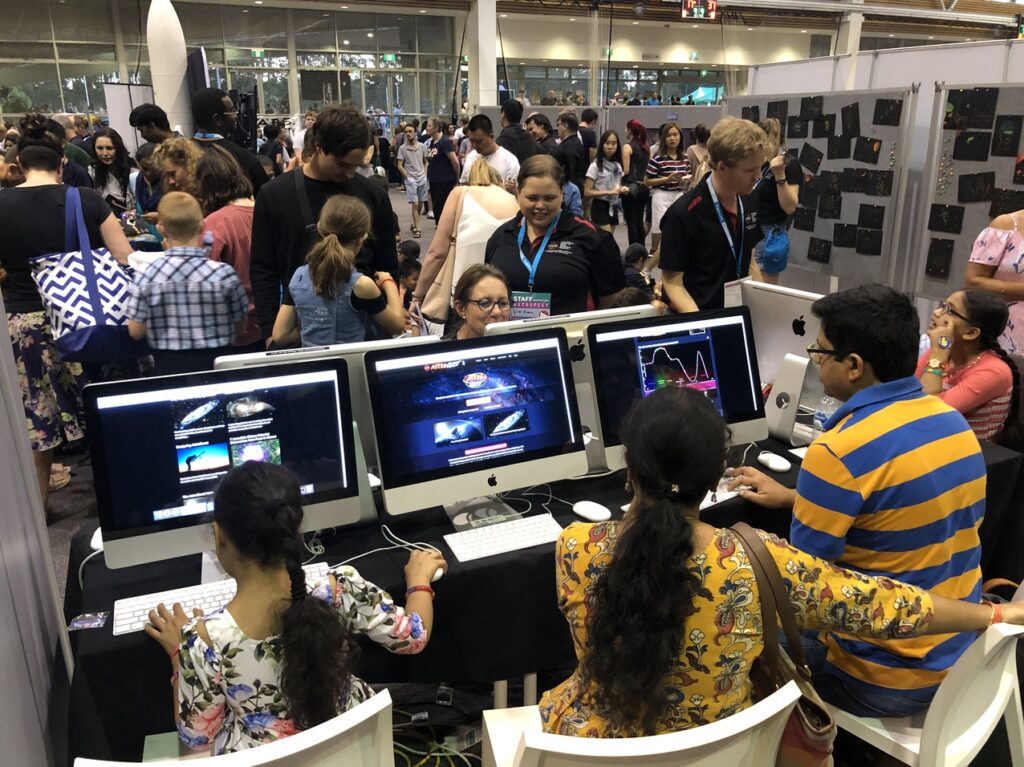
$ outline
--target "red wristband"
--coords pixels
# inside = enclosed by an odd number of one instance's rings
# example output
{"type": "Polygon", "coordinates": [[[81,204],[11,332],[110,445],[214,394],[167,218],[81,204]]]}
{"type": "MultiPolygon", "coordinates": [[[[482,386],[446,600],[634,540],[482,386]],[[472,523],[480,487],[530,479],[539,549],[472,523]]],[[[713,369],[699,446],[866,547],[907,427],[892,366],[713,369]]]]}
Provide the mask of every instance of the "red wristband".
{"type": "Polygon", "coordinates": [[[1002,604],[994,603],[990,603],[992,610],[992,614],[989,625],[990,626],[996,623],[1003,623],[1002,604]]]}
{"type": "Polygon", "coordinates": [[[418,586],[413,586],[407,589],[405,593],[407,597],[416,592],[424,592],[429,594],[432,599],[435,597],[435,593],[431,586],[427,585],[416,585],[418,586]]]}

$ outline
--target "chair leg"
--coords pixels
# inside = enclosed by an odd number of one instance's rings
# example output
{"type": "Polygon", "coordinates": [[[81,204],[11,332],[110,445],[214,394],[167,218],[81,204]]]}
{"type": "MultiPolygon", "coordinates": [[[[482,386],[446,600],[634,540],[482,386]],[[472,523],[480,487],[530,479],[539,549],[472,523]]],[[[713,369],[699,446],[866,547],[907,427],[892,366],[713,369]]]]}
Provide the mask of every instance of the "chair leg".
{"type": "Polygon", "coordinates": [[[1014,679],[1013,688],[1004,713],[1011,756],[1012,767],[1024,767],[1024,707],[1022,707],[1021,694],[1018,685],[1014,679]]]}
{"type": "Polygon", "coordinates": [[[507,680],[494,681],[493,690],[493,708],[498,709],[503,709],[508,708],[508,685],[507,680]]]}
{"type": "Polygon", "coordinates": [[[527,673],[523,679],[523,706],[529,706],[536,705],[538,700],[537,687],[537,673],[527,673]]]}

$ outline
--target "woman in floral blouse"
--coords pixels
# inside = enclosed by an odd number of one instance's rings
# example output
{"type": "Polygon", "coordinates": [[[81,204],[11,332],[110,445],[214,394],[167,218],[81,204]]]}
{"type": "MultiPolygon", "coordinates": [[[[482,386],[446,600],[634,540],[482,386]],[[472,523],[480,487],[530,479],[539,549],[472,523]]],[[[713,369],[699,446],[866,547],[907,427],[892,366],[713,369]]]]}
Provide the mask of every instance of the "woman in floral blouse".
{"type": "MultiPolygon", "coordinates": [[[[539,706],[545,731],[581,737],[632,737],[686,729],[728,717],[751,705],[750,663],[764,650],[757,584],[740,540],[729,530],[714,528],[697,520],[698,503],[723,474],[727,427],[707,399],[692,390],[672,387],[658,391],[636,405],[624,430],[627,473],[635,497],[623,521],[594,524],[575,523],[564,530],[557,544],[556,566],[559,606],[568,621],[580,665],[570,678],[544,695],[539,706]]],[[[984,629],[997,613],[993,607],[945,599],[891,579],[870,577],[840,568],[790,547],[785,541],[760,532],[785,581],[800,627],[807,629],[834,629],[864,637],[884,639],[984,629]]],[[[1003,620],[1024,623],[1024,605],[1003,605],[1003,620]]]]}
{"type": "Polygon", "coordinates": [[[356,634],[365,634],[394,653],[417,654],[427,645],[433,620],[431,579],[438,567],[447,568],[442,556],[433,552],[414,551],[404,571],[408,588],[405,609],[396,606],[389,595],[364,579],[350,566],[332,571],[327,582],[308,594],[302,564],[304,551],[299,529],[303,515],[298,481],[284,468],[271,464],[248,462],[228,473],[216,491],[213,523],[218,559],[238,585],[235,597],[223,608],[204,617],[198,610],[191,621],[177,603],[171,612],[162,604],[152,611],[146,631],[161,643],[171,657],[176,721],[181,740],[194,749],[212,746],[215,754],[251,748],[327,721],[373,695],[368,685],[351,674],[356,634]]]}

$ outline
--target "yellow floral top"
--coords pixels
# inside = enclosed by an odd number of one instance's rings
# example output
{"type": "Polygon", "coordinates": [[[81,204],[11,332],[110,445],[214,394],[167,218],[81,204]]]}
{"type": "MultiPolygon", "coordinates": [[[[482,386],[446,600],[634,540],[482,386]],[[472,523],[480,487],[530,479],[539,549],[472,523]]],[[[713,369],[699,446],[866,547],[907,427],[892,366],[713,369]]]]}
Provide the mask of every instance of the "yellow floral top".
{"type": "MultiPolygon", "coordinates": [[[[692,556],[690,569],[699,582],[676,665],[665,679],[664,691],[669,703],[658,723],[657,732],[677,731],[719,720],[743,710],[751,704],[750,664],[763,650],[762,619],[756,582],[740,541],[730,530],[717,529],[708,547],[692,556]]],[[[808,629],[831,629],[881,639],[920,635],[932,618],[933,604],[928,592],[890,579],[870,577],[839,567],[795,549],[783,540],[759,530],[786,584],[799,626],[808,629]]],[[[557,543],[556,572],[559,606],[568,621],[579,661],[587,652],[587,626],[593,584],[614,556],[619,522],[595,524],[577,523],[565,528],[557,543]]],[[[614,727],[582,679],[579,666],[570,678],[541,697],[540,709],[545,731],[566,735],[588,737],[634,737],[642,734],[636,727],[614,727]]]]}

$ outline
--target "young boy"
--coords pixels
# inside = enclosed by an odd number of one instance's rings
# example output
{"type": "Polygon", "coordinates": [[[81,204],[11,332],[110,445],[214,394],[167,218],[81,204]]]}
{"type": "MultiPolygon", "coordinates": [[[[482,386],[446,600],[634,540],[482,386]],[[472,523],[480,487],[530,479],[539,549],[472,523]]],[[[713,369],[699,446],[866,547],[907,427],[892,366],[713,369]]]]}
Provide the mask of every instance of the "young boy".
{"type": "Polygon", "coordinates": [[[410,258],[406,258],[401,261],[399,268],[400,279],[399,280],[400,286],[403,292],[403,305],[405,309],[409,308],[419,277],[421,270],[421,266],[419,261],[410,258]]]}
{"type": "Polygon", "coordinates": [[[418,140],[416,128],[410,125],[405,128],[406,141],[399,149],[397,155],[399,171],[404,178],[404,185],[408,202],[410,203],[412,215],[412,234],[417,239],[421,237],[420,222],[420,205],[428,199],[429,186],[426,175],[427,148],[418,140]]]}
{"type": "Polygon", "coordinates": [[[653,295],[652,282],[642,271],[642,267],[648,256],[648,252],[643,244],[633,243],[626,250],[624,256],[624,270],[626,286],[630,288],[638,288],[644,291],[649,295],[653,295]]]}
{"type": "Polygon", "coordinates": [[[158,207],[159,221],[157,227],[164,240],[165,253],[150,264],[131,286],[126,311],[130,336],[136,339],[147,338],[154,351],[157,373],[162,375],[212,369],[215,357],[231,353],[231,341],[245,329],[248,306],[248,298],[239,276],[229,264],[208,260],[208,249],[201,245],[204,222],[199,204],[191,195],[180,192],[170,192],[163,195],[158,207]]]}

